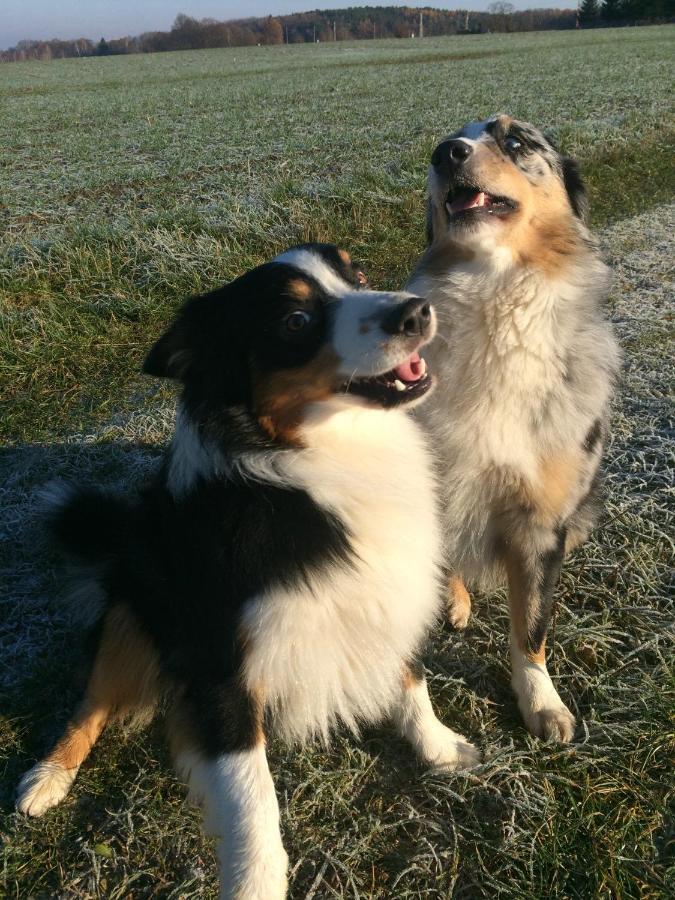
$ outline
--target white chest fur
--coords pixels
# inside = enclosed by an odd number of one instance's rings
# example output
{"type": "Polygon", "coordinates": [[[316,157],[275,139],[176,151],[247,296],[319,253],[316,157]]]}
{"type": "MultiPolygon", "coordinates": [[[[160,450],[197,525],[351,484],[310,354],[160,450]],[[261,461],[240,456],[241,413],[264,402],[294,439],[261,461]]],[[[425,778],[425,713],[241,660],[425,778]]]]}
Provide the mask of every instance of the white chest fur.
{"type": "Polygon", "coordinates": [[[598,258],[589,255],[563,279],[551,280],[534,271],[512,267],[471,264],[437,276],[418,273],[409,287],[434,302],[439,313],[439,338],[428,351],[440,387],[419,412],[433,435],[440,462],[447,558],[471,581],[488,585],[493,580],[486,570],[485,560],[492,558],[492,512],[503,510],[505,498],[522,493],[538,494],[550,465],[572,467],[579,477],[570,481],[568,493],[556,514],[565,518],[585,492],[598,460],[582,453],[583,442],[593,424],[605,414],[619,357],[611,329],[597,312],[598,299],[606,290],[607,271],[598,258]]]}
{"type": "Polygon", "coordinates": [[[340,721],[355,730],[361,722],[376,721],[388,711],[399,690],[403,662],[418,649],[438,613],[439,593],[440,540],[435,511],[435,492],[430,458],[418,427],[401,411],[374,411],[344,406],[337,399],[330,413],[313,411],[302,430],[307,449],[291,455],[283,465],[283,480],[304,487],[318,504],[336,514],[349,532],[354,555],[351,565],[338,565],[311,578],[311,583],[270,591],[248,603],[244,624],[249,642],[246,677],[250,689],[261,687],[275,715],[278,728],[289,739],[304,739],[315,733],[326,738],[332,726],[340,721]]]}

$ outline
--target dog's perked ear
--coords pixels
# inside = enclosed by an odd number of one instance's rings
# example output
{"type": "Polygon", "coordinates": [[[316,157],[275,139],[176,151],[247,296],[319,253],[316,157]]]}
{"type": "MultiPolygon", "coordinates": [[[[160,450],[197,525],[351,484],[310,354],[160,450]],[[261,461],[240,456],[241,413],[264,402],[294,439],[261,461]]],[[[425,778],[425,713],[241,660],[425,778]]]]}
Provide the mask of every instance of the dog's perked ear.
{"type": "Polygon", "coordinates": [[[157,377],[173,379],[182,382],[189,394],[194,388],[199,395],[218,405],[238,405],[246,400],[250,386],[248,380],[248,367],[245,348],[248,316],[237,281],[213,292],[190,299],[182,308],[172,324],[150,349],[142,367],[143,373],[157,377]]]}
{"type": "Polygon", "coordinates": [[[589,205],[587,191],[581,175],[580,168],[578,164],[573,158],[561,155],[560,159],[564,184],[566,189],[571,207],[576,216],[586,225],[588,221],[589,211],[589,205]]]}

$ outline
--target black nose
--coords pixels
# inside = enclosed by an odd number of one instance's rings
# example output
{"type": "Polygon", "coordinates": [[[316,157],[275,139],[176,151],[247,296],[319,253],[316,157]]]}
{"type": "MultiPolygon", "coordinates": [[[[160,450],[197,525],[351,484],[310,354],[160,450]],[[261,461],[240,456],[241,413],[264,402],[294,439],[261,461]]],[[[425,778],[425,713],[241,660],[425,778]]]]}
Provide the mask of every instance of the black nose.
{"type": "Polygon", "coordinates": [[[448,163],[452,167],[458,167],[462,165],[474,150],[471,145],[460,139],[451,139],[444,142],[437,147],[433,153],[431,161],[433,166],[441,166],[448,163]]]}
{"type": "Polygon", "coordinates": [[[429,331],[432,317],[431,305],[425,299],[413,298],[399,305],[388,313],[382,323],[383,330],[388,334],[410,336],[423,336],[429,331]]]}

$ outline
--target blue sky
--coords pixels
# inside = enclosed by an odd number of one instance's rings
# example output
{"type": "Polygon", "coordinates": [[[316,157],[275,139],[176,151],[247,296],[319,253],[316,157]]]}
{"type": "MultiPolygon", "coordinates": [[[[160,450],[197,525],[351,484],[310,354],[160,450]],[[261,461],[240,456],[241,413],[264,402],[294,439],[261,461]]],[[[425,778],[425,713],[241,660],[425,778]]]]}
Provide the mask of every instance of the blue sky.
{"type": "MultiPolygon", "coordinates": [[[[273,14],[279,14],[323,8],[335,8],[360,5],[382,5],[435,6],[445,8],[486,9],[491,0],[456,0],[450,3],[418,2],[414,0],[398,4],[394,2],[370,3],[366,0],[354,0],[344,3],[334,0],[245,0],[158,0],[0,0],[0,49],[5,49],[24,37],[37,39],[86,37],[97,39],[103,36],[111,38],[153,30],[167,30],[179,11],[198,18],[209,17],[224,19],[273,14]]],[[[568,7],[574,5],[572,0],[553,2],[545,0],[513,0],[517,8],[538,7],[568,7]]]]}

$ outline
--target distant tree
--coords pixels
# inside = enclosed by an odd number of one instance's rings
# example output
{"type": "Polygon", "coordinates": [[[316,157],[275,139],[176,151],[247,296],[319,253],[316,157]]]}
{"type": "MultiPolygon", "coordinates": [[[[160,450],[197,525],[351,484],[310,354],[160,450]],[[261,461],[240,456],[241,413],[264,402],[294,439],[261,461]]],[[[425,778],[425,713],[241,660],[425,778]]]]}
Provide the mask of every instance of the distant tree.
{"type": "Polygon", "coordinates": [[[581,3],[579,7],[579,20],[582,26],[590,26],[598,23],[600,11],[598,0],[581,0],[581,3]]]}
{"type": "Polygon", "coordinates": [[[279,20],[269,15],[265,20],[262,33],[263,43],[273,45],[278,44],[282,44],[284,40],[284,33],[283,28],[279,20]]]}
{"type": "Polygon", "coordinates": [[[494,15],[509,15],[516,11],[514,4],[507,2],[502,2],[502,0],[498,0],[498,2],[491,2],[488,7],[488,12],[494,15]]]}
{"type": "Polygon", "coordinates": [[[625,8],[624,0],[604,0],[600,13],[602,19],[607,22],[613,22],[620,21],[625,15],[625,8]]]}
{"type": "Polygon", "coordinates": [[[99,56],[105,56],[110,55],[110,48],[106,40],[102,37],[97,45],[95,53],[99,56]]]}
{"type": "Polygon", "coordinates": [[[497,0],[488,6],[488,12],[495,17],[490,26],[495,30],[509,32],[513,30],[511,19],[515,10],[514,4],[503,0],[497,0]]]}

